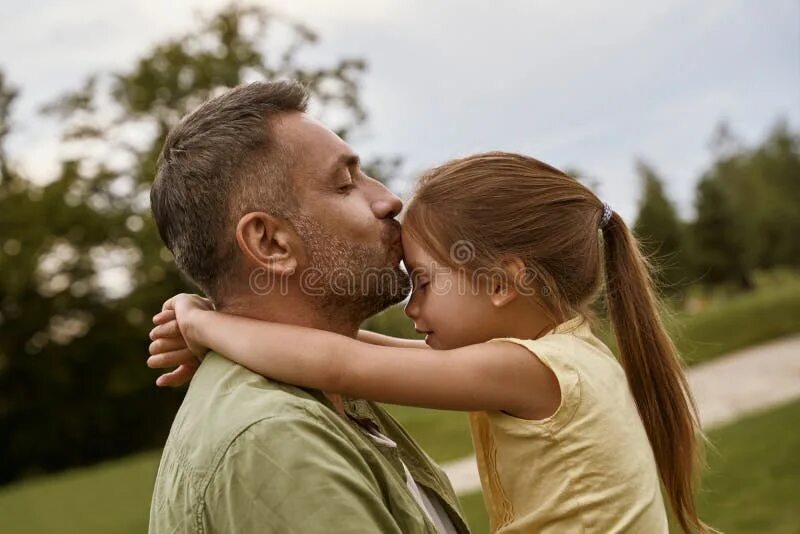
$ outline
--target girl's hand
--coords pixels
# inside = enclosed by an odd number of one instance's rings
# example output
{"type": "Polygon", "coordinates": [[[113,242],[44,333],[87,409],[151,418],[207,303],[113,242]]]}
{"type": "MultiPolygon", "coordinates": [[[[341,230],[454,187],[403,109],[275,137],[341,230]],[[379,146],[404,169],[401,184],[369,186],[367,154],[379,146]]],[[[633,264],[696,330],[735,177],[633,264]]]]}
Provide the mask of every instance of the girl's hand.
{"type": "Polygon", "coordinates": [[[196,342],[190,334],[192,318],[194,313],[212,309],[210,302],[196,295],[179,294],[164,303],[162,311],[153,318],[155,326],[150,333],[150,337],[153,341],[149,347],[150,357],[147,361],[147,365],[152,368],[177,368],[172,371],[161,375],[155,383],[159,386],[179,387],[190,381],[207,349],[196,342]]]}
{"type": "Polygon", "coordinates": [[[150,356],[147,361],[147,365],[152,368],[167,369],[173,369],[172,371],[166,372],[157,378],[156,383],[159,386],[179,387],[189,382],[196,371],[200,363],[199,359],[189,350],[185,340],[181,334],[176,320],[174,310],[165,310],[154,316],[153,321],[156,326],[150,333],[151,343],[149,347],[150,356]]]}
{"type": "MultiPolygon", "coordinates": [[[[200,343],[196,334],[197,330],[193,319],[196,317],[198,312],[213,311],[213,306],[209,300],[193,294],[178,294],[166,301],[163,306],[164,311],[174,310],[178,331],[177,335],[182,335],[190,351],[199,358],[202,358],[209,349],[200,343]]],[[[165,325],[164,330],[170,333],[170,329],[165,325]]],[[[157,326],[154,331],[159,330],[157,326]]]]}

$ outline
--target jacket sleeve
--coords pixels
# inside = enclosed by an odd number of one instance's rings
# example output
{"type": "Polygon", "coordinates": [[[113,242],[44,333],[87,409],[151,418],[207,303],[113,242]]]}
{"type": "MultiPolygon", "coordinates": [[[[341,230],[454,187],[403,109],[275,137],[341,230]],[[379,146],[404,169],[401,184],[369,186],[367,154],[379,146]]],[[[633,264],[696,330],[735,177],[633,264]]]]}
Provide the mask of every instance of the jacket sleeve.
{"type": "Polygon", "coordinates": [[[204,495],[201,522],[208,533],[232,533],[262,532],[310,534],[335,532],[360,533],[401,533],[400,529],[383,501],[378,482],[355,447],[323,418],[291,414],[262,420],[252,425],[236,437],[223,455],[210,479],[204,495]]]}

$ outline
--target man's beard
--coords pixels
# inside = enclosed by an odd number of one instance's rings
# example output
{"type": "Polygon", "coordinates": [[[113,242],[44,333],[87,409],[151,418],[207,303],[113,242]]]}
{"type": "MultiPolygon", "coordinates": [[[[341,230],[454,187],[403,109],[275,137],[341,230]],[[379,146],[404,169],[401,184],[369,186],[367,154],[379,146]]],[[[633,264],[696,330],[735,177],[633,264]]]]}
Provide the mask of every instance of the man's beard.
{"type": "Polygon", "coordinates": [[[321,310],[332,318],[360,323],[369,317],[401,301],[409,294],[411,286],[409,276],[400,266],[395,253],[395,243],[400,234],[392,231],[393,227],[388,224],[381,243],[372,246],[352,243],[325,230],[318,220],[304,215],[297,215],[293,219],[296,230],[305,243],[308,255],[308,263],[300,274],[301,289],[318,305],[321,310]]]}

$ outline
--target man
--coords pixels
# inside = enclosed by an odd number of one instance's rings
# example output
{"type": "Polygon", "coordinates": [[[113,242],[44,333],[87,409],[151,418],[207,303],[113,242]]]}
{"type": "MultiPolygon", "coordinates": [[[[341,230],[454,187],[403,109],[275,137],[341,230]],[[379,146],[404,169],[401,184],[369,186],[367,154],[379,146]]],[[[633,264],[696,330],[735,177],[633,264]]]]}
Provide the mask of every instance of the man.
{"type": "MultiPolygon", "coordinates": [[[[358,158],[339,137],[305,113],[307,96],[302,87],[291,81],[241,86],[205,103],[170,132],[163,148],[151,194],[152,211],[162,239],[174,255],[177,266],[201,288],[220,311],[265,320],[301,325],[355,336],[362,320],[405,297],[409,277],[398,267],[402,254],[396,217],[402,207],[400,199],[360,170],[358,158]]],[[[177,385],[194,376],[172,427],[159,468],[151,507],[150,532],[294,532],[306,534],[320,532],[468,532],[447,477],[384,410],[375,404],[273,382],[211,352],[196,370],[186,364],[160,378],[161,385],[177,385]]],[[[161,367],[185,361],[185,346],[178,332],[157,337],[150,352],[171,352],[154,365],[161,367]]]]}

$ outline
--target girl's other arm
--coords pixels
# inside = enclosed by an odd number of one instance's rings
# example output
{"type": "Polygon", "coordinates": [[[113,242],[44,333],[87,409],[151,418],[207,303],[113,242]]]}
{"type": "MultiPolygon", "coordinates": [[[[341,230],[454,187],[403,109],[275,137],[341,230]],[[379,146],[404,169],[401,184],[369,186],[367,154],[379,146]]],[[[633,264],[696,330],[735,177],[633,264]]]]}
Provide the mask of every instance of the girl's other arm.
{"type": "Polygon", "coordinates": [[[404,348],[412,348],[427,349],[429,348],[423,340],[416,340],[393,337],[366,330],[359,330],[357,338],[360,341],[374,345],[404,348]]]}

